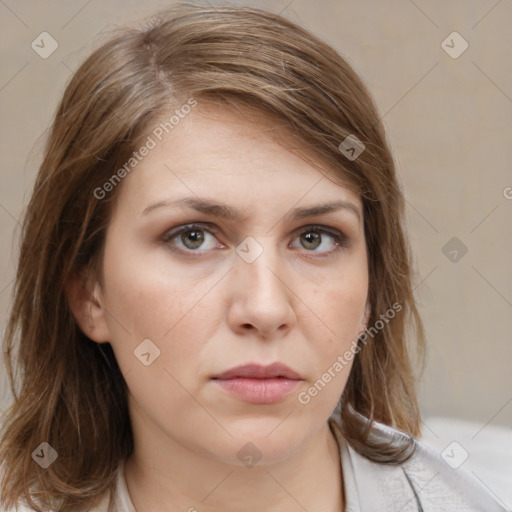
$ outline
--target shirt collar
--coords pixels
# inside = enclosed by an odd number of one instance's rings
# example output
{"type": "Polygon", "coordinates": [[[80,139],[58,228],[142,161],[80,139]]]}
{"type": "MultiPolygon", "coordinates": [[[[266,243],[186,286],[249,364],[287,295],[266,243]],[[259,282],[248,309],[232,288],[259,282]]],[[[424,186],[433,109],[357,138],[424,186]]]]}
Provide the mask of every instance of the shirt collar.
{"type": "Polygon", "coordinates": [[[340,423],[336,417],[331,416],[328,421],[339,447],[342,473],[346,512],[373,512],[381,510],[401,510],[401,512],[415,512],[419,510],[416,496],[401,465],[379,464],[364,457],[353,449],[342,434],[340,423]]]}
{"type": "MultiPolygon", "coordinates": [[[[400,466],[377,464],[367,459],[355,451],[348,443],[342,434],[340,423],[336,416],[331,416],[328,421],[329,426],[335,437],[340,453],[342,480],[345,502],[345,512],[374,512],[380,510],[395,510],[397,500],[406,503],[400,512],[416,512],[418,509],[416,505],[416,499],[403,471],[400,466]]],[[[122,462],[119,467],[117,483],[117,494],[116,498],[117,512],[136,512],[135,507],[131,501],[124,476],[124,463],[122,462]]]]}

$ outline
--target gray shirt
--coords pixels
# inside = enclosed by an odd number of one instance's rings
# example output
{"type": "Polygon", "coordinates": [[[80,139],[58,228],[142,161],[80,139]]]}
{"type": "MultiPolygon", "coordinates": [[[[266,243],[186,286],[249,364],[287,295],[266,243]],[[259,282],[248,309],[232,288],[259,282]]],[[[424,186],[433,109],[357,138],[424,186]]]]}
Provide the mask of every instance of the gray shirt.
{"type": "MultiPolygon", "coordinates": [[[[416,446],[413,456],[407,461],[398,465],[381,464],[370,461],[355,451],[347,442],[341,433],[338,422],[335,417],[331,416],[329,423],[339,445],[347,512],[512,512],[496,500],[492,496],[470,473],[461,468],[453,469],[432,449],[416,441],[416,446]]],[[[118,475],[117,512],[136,512],[131,500],[121,470],[118,475]]],[[[377,434],[391,442],[404,435],[397,430],[375,422],[374,427],[377,434]]]]}
{"type": "MultiPolygon", "coordinates": [[[[408,461],[398,464],[383,464],[370,461],[355,451],[347,442],[341,432],[339,423],[333,413],[329,419],[329,424],[339,446],[347,512],[512,512],[493,497],[471,474],[460,467],[455,469],[449,466],[435,450],[415,440],[415,452],[408,461]]],[[[124,464],[120,463],[117,474],[116,512],[136,512],[130,497],[124,476],[124,464]]],[[[373,432],[384,442],[392,443],[406,435],[393,428],[379,423],[374,423],[373,432]]],[[[89,512],[107,512],[108,495],[96,506],[89,512]]],[[[21,507],[15,512],[29,512],[30,509],[21,507]]]]}

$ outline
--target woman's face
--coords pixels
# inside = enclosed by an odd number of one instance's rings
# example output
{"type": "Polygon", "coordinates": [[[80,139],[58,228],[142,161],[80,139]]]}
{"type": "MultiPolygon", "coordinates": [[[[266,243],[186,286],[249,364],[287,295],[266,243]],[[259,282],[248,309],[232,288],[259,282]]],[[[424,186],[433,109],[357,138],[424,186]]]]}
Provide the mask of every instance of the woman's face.
{"type": "Polygon", "coordinates": [[[103,307],[102,317],[96,317],[92,338],[110,342],[129,389],[129,405],[135,442],[162,453],[167,442],[222,461],[242,465],[241,448],[258,451],[262,464],[284,460],[320,432],[339,399],[349,375],[351,361],[338,362],[364,328],[368,278],[361,197],[328,179],[309,164],[277,143],[270,124],[263,117],[256,124],[227,110],[199,105],[160,142],[149,152],[123,182],[107,233],[103,263],[104,282],[94,290],[103,307]],[[213,379],[228,370],[251,362],[263,366],[279,362],[291,368],[301,379],[213,379]]]}

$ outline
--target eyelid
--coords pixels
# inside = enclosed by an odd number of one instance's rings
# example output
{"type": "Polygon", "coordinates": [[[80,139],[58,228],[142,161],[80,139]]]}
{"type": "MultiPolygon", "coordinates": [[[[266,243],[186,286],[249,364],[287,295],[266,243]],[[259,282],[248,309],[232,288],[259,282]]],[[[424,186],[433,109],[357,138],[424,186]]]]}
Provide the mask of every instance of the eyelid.
{"type": "Polygon", "coordinates": [[[191,230],[198,228],[209,232],[212,234],[218,234],[220,230],[213,223],[207,222],[190,222],[170,229],[166,231],[162,237],[163,240],[168,240],[174,237],[184,231],[191,230]]]}

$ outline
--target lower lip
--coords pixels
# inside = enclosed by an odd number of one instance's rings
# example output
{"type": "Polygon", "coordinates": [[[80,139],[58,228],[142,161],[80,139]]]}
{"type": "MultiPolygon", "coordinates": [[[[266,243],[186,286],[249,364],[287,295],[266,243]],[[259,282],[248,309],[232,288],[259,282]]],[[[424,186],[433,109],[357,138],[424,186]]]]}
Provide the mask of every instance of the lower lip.
{"type": "Polygon", "coordinates": [[[214,379],[214,382],[230,394],[239,399],[256,404],[270,404],[278,402],[294,391],[301,381],[284,378],[270,378],[266,379],[246,378],[223,379],[214,379]]]}

